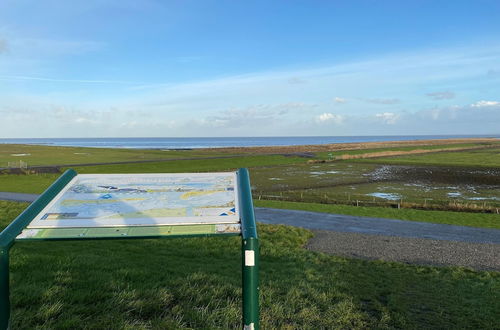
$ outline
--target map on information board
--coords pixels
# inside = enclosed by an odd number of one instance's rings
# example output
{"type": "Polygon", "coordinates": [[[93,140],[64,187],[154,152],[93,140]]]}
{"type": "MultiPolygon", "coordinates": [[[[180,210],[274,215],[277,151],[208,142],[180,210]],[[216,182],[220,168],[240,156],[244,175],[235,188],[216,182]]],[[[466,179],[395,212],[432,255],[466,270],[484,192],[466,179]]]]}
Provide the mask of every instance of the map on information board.
{"type": "Polygon", "coordinates": [[[125,226],[145,226],[195,224],[224,224],[239,223],[237,195],[236,173],[152,174],[85,174],[77,175],[35,218],[27,228],[108,227],[125,226]]]}

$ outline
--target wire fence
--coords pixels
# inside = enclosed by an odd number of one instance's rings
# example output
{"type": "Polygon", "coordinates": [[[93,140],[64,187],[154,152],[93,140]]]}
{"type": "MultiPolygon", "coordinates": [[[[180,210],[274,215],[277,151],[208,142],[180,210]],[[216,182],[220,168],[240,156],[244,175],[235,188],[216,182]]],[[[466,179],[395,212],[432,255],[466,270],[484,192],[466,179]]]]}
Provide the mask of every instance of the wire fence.
{"type": "Polygon", "coordinates": [[[7,166],[8,168],[21,169],[27,169],[28,167],[28,166],[27,162],[20,160],[19,161],[9,162],[8,161],[7,166]]]}
{"type": "Polygon", "coordinates": [[[332,195],[325,193],[310,191],[306,193],[294,191],[268,192],[264,191],[254,191],[253,195],[255,200],[272,200],[296,202],[348,205],[363,207],[386,207],[400,209],[412,209],[435,210],[476,212],[500,214],[500,201],[493,200],[491,201],[475,201],[455,199],[435,199],[427,198],[417,199],[419,198],[408,199],[402,198],[390,200],[374,196],[369,196],[358,194],[332,195]]]}

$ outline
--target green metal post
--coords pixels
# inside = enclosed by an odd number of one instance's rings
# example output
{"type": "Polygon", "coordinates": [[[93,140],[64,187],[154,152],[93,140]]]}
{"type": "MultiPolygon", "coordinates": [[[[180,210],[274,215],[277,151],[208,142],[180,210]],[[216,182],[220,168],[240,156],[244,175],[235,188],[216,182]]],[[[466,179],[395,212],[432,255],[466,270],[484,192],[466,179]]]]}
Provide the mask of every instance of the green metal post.
{"type": "Polygon", "coordinates": [[[9,287],[9,248],[1,248],[0,251],[0,329],[4,330],[9,328],[10,312],[9,287]]]}
{"type": "Polygon", "coordinates": [[[259,329],[259,258],[259,241],[255,238],[250,238],[248,239],[243,239],[242,244],[242,250],[243,260],[242,264],[243,282],[243,321],[245,330],[249,329],[250,330],[259,329]]]}
{"type": "Polygon", "coordinates": [[[241,217],[242,231],[242,270],[243,292],[243,325],[245,330],[257,330],[260,328],[259,317],[259,261],[260,257],[259,252],[259,240],[257,234],[257,230],[252,200],[248,169],[240,169],[238,172],[238,178],[239,204],[241,217]]]}
{"type": "Polygon", "coordinates": [[[9,251],[13,244],[16,238],[21,232],[34,218],[38,214],[49,204],[52,199],[78,174],[73,170],[67,170],[64,174],[59,177],[47,190],[0,233],[0,330],[8,329],[10,314],[9,287],[9,251]]]}

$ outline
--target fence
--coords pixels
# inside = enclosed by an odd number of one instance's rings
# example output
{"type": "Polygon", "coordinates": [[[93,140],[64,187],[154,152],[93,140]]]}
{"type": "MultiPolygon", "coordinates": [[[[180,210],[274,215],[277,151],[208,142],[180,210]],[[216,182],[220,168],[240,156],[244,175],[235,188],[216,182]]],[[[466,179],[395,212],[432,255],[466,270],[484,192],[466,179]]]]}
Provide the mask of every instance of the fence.
{"type": "Polygon", "coordinates": [[[255,200],[272,200],[298,202],[346,205],[372,207],[385,207],[401,209],[403,208],[410,209],[437,210],[493,213],[500,214],[500,202],[496,201],[478,201],[474,202],[466,200],[437,200],[428,198],[409,200],[404,199],[388,200],[382,198],[370,196],[353,194],[337,195],[332,196],[326,193],[322,193],[311,191],[307,193],[294,191],[281,191],[277,192],[261,191],[254,191],[253,195],[255,200]]]}
{"type": "Polygon", "coordinates": [[[28,167],[28,163],[21,160],[13,162],[8,162],[7,168],[12,168],[27,169],[28,167]]]}

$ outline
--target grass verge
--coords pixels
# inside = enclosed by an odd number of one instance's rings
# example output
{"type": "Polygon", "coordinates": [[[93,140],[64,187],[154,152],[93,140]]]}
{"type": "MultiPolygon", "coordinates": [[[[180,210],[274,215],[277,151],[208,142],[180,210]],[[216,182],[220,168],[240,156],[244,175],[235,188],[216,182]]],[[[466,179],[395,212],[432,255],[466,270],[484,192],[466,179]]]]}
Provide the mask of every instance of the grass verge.
{"type": "MultiPolygon", "coordinates": [[[[236,329],[241,328],[240,240],[234,238],[213,238],[117,241],[27,242],[16,244],[11,251],[11,267],[12,329],[53,329],[57,328],[86,329],[166,329],[213,328],[236,329]]],[[[312,235],[307,230],[285,226],[260,225],[261,249],[261,325],[263,329],[288,329],[445,328],[498,328],[498,311],[500,307],[500,272],[477,272],[461,268],[440,268],[374,261],[353,260],[307,251],[302,247],[312,235]]],[[[0,228],[4,227],[27,205],[0,201],[0,228]]]]}
{"type": "Polygon", "coordinates": [[[256,200],[254,206],[264,207],[310,211],[360,216],[374,217],[395,219],[436,223],[486,228],[493,228],[500,229],[500,217],[495,214],[470,213],[464,212],[434,211],[429,211],[410,209],[398,209],[382,207],[360,207],[344,205],[340,205],[313,203],[306,203],[296,202],[256,200]]]}

